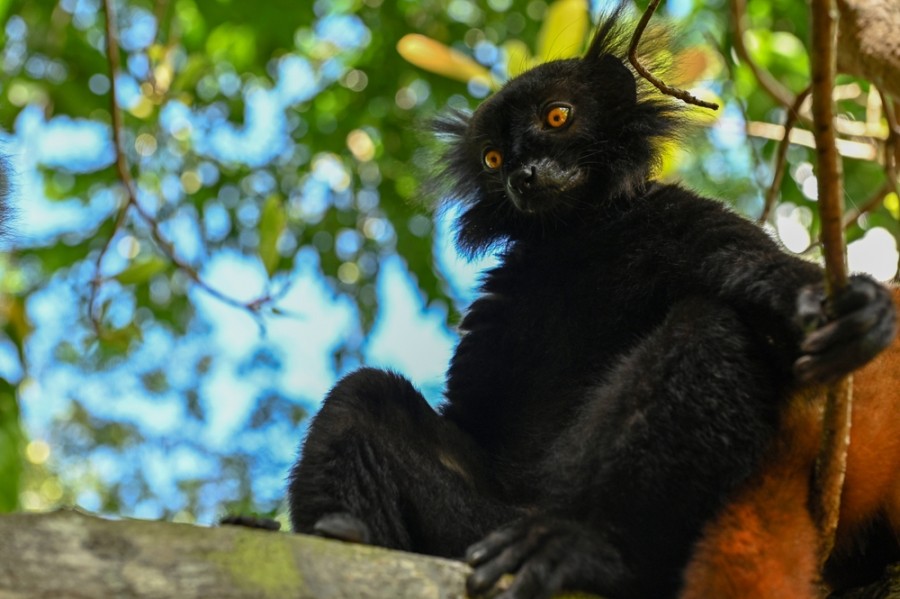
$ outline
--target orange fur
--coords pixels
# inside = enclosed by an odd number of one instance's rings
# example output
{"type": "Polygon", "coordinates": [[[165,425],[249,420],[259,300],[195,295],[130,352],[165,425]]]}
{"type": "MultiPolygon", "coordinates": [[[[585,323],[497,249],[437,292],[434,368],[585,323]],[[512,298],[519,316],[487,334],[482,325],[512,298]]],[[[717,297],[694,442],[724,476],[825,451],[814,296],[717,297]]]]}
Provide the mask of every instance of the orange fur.
{"type": "MultiPolygon", "coordinates": [[[[793,400],[782,416],[780,432],[758,474],[745,485],[714,520],[707,525],[685,572],[681,599],[756,599],[762,597],[789,597],[793,599],[813,599],[821,596],[820,572],[817,564],[818,534],[809,510],[811,473],[820,442],[822,402],[815,400],[822,390],[810,390],[793,400]]],[[[898,337],[892,346],[855,375],[851,440],[835,550],[835,554],[852,553],[856,533],[881,515],[900,533],[900,341],[898,337]]],[[[899,289],[894,291],[895,303],[900,307],[899,289]]]]}

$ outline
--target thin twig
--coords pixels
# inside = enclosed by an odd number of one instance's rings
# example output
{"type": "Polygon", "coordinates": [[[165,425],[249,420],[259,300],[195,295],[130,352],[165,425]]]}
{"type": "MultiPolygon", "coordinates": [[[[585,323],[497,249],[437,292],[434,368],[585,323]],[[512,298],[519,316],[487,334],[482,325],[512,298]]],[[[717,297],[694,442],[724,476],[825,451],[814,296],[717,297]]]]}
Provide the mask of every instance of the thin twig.
{"type": "Polygon", "coordinates": [[[685,90],[669,86],[656,77],[639,62],[637,55],[637,50],[642,34],[661,0],[652,0],[642,16],[634,32],[628,54],[631,63],[637,72],[663,93],[677,98],[687,103],[714,110],[719,108],[718,104],[698,99],[685,90]]]}
{"type": "Polygon", "coordinates": [[[781,186],[786,165],[786,156],[790,143],[790,134],[798,119],[800,107],[811,93],[811,86],[807,88],[797,95],[787,112],[784,125],[784,135],[778,146],[775,159],[773,180],[766,194],[764,208],[758,220],[761,224],[767,221],[777,198],[781,186]]]}
{"type": "Polygon", "coordinates": [[[884,148],[884,167],[888,180],[892,185],[895,193],[900,197],[900,173],[898,173],[898,162],[900,162],[900,125],[895,107],[892,101],[879,89],[879,93],[882,101],[883,113],[886,119],[888,126],[888,136],[884,148]]]}
{"type": "MultiPolygon", "coordinates": [[[[889,127],[888,139],[885,145],[886,170],[889,181],[895,194],[900,198],[900,175],[898,171],[900,160],[900,126],[897,115],[899,103],[894,102],[879,89],[879,93],[882,100],[884,113],[889,127]],[[889,160],[888,156],[889,151],[893,155],[889,160]]],[[[900,258],[898,258],[898,268],[893,280],[893,284],[900,284],[900,258]]],[[[896,238],[900,245],[900,237],[896,238]]]]}
{"type": "MultiPolygon", "coordinates": [[[[836,148],[836,139],[833,92],[836,70],[837,9],[834,0],[812,0],[810,9],[812,14],[812,38],[811,42],[812,68],[812,109],[818,167],[818,202],[822,224],[821,234],[828,286],[832,296],[848,284],[843,233],[843,205],[841,160],[836,148]]],[[[850,438],[852,399],[852,377],[843,378],[829,388],[824,418],[822,444],[816,464],[814,505],[821,538],[821,563],[828,558],[834,545],[834,537],[837,527],[850,438]]]]}
{"type": "MultiPolygon", "coordinates": [[[[879,88],[879,93],[883,103],[884,112],[889,128],[889,138],[893,135],[894,151],[894,169],[900,169],[900,100],[892,99],[885,95],[879,88]]],[[[900,186],[900,173],[895,172],[895,181],[900,186]]],[[[897,194],[900,195],[900,189],[897,194]]]]}
{"type": "Polygon", "coordinates": [[[122,142],[123,118],[117,102],[117,75],[120,71],[119,50],[115,24],[116,18],[113,0],[105,0],[107,56],[110,68],[110,106],[112,122],[113,143],[115,148],[116,166],[119,178],[126,188],[126,197],[118,209],[112,231],[102,247],[95,264],[95,275],[92,280],[88,306],[90,319],[97,335],[101,337],[100,316],[95,313],[96,300],[102,281],[101,272],[102,262],[109,250],[112,240],[123,225],[132,202],[133,193],[130,188],[131,177],[129,173],[122,142]]]}
{"type": "MultiPolygon", "coordinates": [[[[893,186],[889,181],[885,181],[880,188],[873,193],[871,197],[860,205],[850,209],[844,214],[842,224],[845,231],[851,227],[860,217],[878,208],[882,203],[888,194],[892,192],[893,186]]],[[[816,250],[820,250],[823,246],[821,240],[815,240],[798,254],[808,255],[816,250]]]]}
{"type": "Polygon", "coordinates": [[[853,207],[846,212],[843,217],[843,227],[845,230],[854,224],[861,216],[878,208],[882,203],[888,194],[894,190],[895,186],[888,179],[869,199],[859,206],[853,207]]]}
{"type": "Polygon", "coordinates": [[[262,308],[272,303],[273,297],[268,293],[248,302],[242,302],[207,284],[195,268],[177,255],[174,246],[163,234],[156,218],[141,205],[137,198],[136,187],[128,166],[124,144],[124,132],[123,115],[117,100],[116,77],[120,70],[118,37],[115,25],[114,0],[104,0],[106,17],[107,53],[110,69],[110,93],[113,141],[116,157],[116,166],[118,177],[124,188],[126,196],[116,215],[112,232],[105,241],[95,264],[95,275],[91,283],[91,290],[89,304],[89,314],[97,335],[102,337],[101,316],[95,313],[95,306],[100,287],[103,281],[101,270],[102,262],[109,250],[112,240],[124,225],[129,211],[132,207],[148,227],[153,241],[174,266],[186,274],[193,284],[225,304],[248,311],[261,325],[260,314],[262,308]]]}
{"type": "MultiPolygon", "coordinates": [[[[748,143],[753,164],[752,169],[753,175],[757,186],[762,187],[764,183],[762,178],[764,169],[760,168],[764,163],[764,159],[760,147],[761,144],[752,143],[748,143]]],[[[739,108],[744,122],[744,134],[750,137],[749,128],[750,119],[749,108],[745,99],[739,97],[735,97],[735,101],[739,108]]]]}
{"type": "Polygon", "coordinates": [[[778,103],[786,108],[792,105],[793,94],[765,69],[758,65],[751,57],[745,44],[744,37],[745,32],[743,22],[746,12],[746,0],[731,0],[730,5],[734,39],[734,49],[740,59],[748,65],[761,88],[765,91],[778,103]]]}
{"type": "MultiPolygon", "coordinates": [[[[736,76],[733,63],[725,58],[723,48],[719,47],[719,44],[715,37],[707,32],[704,36],[708,45],[716,50],[722,63],[728,72],[728,76],[727,80],[733,86],[736,76]]],[[[763,169],[760,168],[764,161],[757,143],[750,143],[748,144],[753,162],[752,172],[757,186],[762,188],[763,184],[762,175],[763,169]]],[[[739,108],[743,119],[744,127],[744,132],[748,137],[750,136],[749,125],[751,121],[746,100],[736,95],[735,101],[739,108]]]]}
{"type": "Polygon", "coordinates": [[[881,114],[883,114],[888,124],[888,131],[883,148],[883,163],[886,179],[883,185],[873,194],[871,198],[861,205],[850,210],[845,214],[843,222],[845,229],[857,221],[859,217],[881,206],[885,198],[892,192],[900,194],[900,181],[898,181],[898,159],[900,159],[900,127],[897,122],[897,117],[891,100],[885,96],[881,89],[876,89],[882,104],[881,114]]]}
{"type": "Polygon", "coordinates": [[[269,298],[267,295],[248,302],[243,302],[231,297],[206,283],[201,277],[195,268],[178,256],[173,245],[162,233],[159,224],[154,217],[137,201],[136,197],[131,196],[130,202],[150,230],[151,237],[155,243],[175,266],[186,274],[191,281],[212,296],[229,305],[250,311],[255,317],[261,306],[267,302],[269,298]]]}

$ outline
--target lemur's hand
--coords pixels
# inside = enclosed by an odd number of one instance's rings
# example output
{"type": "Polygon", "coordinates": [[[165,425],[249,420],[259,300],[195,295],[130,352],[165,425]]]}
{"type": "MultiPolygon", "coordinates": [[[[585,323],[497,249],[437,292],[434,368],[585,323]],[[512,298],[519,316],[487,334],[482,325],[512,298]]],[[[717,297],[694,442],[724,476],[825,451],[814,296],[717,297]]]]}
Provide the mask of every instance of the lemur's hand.
{"type": "Polygon", "coordinates": [[[837,294],[833,302],[826,300],[824,285],[808,286],[799,293],[797,307],[797,321],[806,333],[800,345],[801,356],[794,362],[794,373],[798,380],[803,383],[832,381],[851,372],[867,363],[890,344],[897,332],[897,317],[890,290],[863,274],[851,277],[846,288],[837,294]]]}

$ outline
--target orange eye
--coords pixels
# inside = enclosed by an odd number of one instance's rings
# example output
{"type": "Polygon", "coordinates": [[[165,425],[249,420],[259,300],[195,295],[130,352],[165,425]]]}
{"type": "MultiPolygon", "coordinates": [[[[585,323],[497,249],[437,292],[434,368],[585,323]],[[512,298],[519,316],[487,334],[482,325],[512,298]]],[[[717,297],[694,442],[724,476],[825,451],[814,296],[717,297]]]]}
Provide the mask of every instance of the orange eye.
{"type": "Polygon", "coordinates": [[[568,106],[557,105],[550,108],[545,115],[545,123],[549,126],[555,128],[559,128],[566,124],[569,118],[571,110],[568,106]]]}
{"type": "Polygon", "coordinates": [[[496,170],[500,168],[502,164],[502,154],[498,150],[490,149],[484,153],[483,160],[485,167],[491,170],[496,170]]]}

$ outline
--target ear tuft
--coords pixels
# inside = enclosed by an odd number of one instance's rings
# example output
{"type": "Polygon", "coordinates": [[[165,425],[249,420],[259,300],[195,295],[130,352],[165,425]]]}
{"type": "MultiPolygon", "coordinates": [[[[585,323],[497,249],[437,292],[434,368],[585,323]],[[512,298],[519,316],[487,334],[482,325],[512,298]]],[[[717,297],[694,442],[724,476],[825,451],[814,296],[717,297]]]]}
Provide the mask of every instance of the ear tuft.
{"type": "Polygon", "coordinates": [[[626,13],[628,9],[627,5],[620,1],[614,9],[608,14],[601,14],[598,26],[590,45],[583,58],[584,62],[598,62],[605,56],[610,55],[621,60],[625,59],[632,32],[632,28],[628,26],[628,19],[626,13]]]}
{"type": "Polygon", "coordinates": [[[468,127],[471,116],[469,113],[456,109],[452,109],[435,117],[430,123],[430,130],[438,139],[447,142],[451,142],[456,141],[463,137],[468,127]]]}
{"type": "Polygon", "coordinates": [[[629,102],[636,102],[637,98],[637,84],[635,76],[629,68],[618,58],[610,54],[605,54],[599,60],[599,65],[595,66],[601,74],[604,80],[622,94],[622,99],[629,102]]]}
{"type": "Polygon", "coordinates": [[[467,137],[471,114],[457,109],[453,109],[434,118],[429,124],[429,128],[441,145],[440,151],[433,155],[431,174],[423,189],[426,196],[436,201],[449,199],[465,202],[475,201],[478,193],[477,178],[480,163],[472,160],[467,137]]]}

